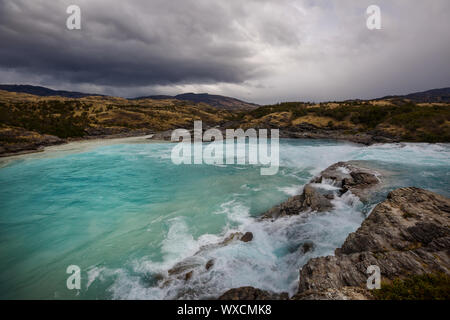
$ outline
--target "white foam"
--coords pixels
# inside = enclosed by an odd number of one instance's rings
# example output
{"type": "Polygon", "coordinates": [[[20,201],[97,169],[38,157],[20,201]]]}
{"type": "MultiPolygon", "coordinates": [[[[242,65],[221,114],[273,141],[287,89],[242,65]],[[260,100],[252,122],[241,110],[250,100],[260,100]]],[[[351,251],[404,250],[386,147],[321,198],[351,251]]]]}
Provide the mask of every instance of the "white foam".
{"type": "Polygon", "coordinates": [[[296,292],[298,281],[298,269],[312,257],[327,254],[332,254],[335,247],[341,244],[347,234],[358,227],[363,218],[358,208],[360,204],[355,196],[349,193],[334,201],[335,209],[325,215],[307,214],[281,218],[274,221],[259,221],[249,216],[248,208],[236,201],[225,202],[221,207],[221,214],[226,214],[230,220],[240,222],[237,227],[224,230],[222,236],[208,235],[195,240],[191,237],[182,220],[175,220],[163,245],[166,263],[156,264],[145,259],[135,262],[134,271],[142,274],[147,273],[163,272],[181,260],[193,254],[203,246],[217,244],[233,232],[252,232],[255,238],[249,243],[235,241],[225,246],[212,247],[212,249],[200,251],[196,256],[204,263],[214,258],[214,265],[210,270],[206,270],[203,264],[195,268],[193,276],[188,282],[172,277],[170,284],[164,287],[144,287],[138,277],[130,275],[121,269],[114,273],[116,279],[110,289],[116,299],[195,299],[216,298],[227,289],[248,285],[276,292],[288,291],[292,295],[296,292]],[[297,248],[306,241],[313,241],[316,246],[314,251],[304,254],[297,248]]]}
{"type": "Polygon", "coordinates": [[[294,196],[300,194],[302,190],[302,186],[298,185],[290,185],[292,186],[284,187],[277,187],[277,191],[278,190],[290,196],[294,196]]]}
{"type": "Polygon", "coordinates": [[[350,170],[348,168],[344,167],[339,167],[338,166],[337,171],[339,171],[344,174],[350,174],[350,170]]]}
{"type": "MultiPolygon", "coordinates": [[[[89,286],[97,279],[101,280],[108,276],[115,279],[109,289],[115,299],[191,299],[216,298],[228,289],[243,286],[252,286],[267,290],[278,292],[288,291],[291,296],[297,291],[299,269],[312,257],[327,255],[332,255],[335,249],[341,245],[349,233],[355,231],[364,219],[363,206],[360,200],[349,191],[339,197],[331,201],[335,208],[323,214],[310,212],[290,217],[281,218],[274,221],[260,221],[250,217],[250,208],[238,201],[239,194],[235,194],[234,199],[221,204],[220,209],[212,213],[226,216],[228,222],[219,235],[206,234],[196,239],[192,236],[192,232],[182,218],[170,219],[170,227],[166,237],[162,244],[163,262],[157,262],[145,257],[131,262],[134,274],[130,274],[125,268],[115,270],[99,269],[91,272],[88,282],[89,286]],[[194,271],[192,278],[188,281],[169,276],[167,272],[173,265],[193,255],[202,262],[194,271]],[[140,275],[162,273],[172,281],[163,287],[157,286],[150,287],[143,284],[140,275]],[[216,246],[233,232],[249,232],[253,233],[254,239],[247,243],[235,241],[225,246],[216,246]],[[305,254],[298,248],[307,241],[312,241],[315,246],[314,250],[305,254]],[[210,259],[214,259],[214,266],[208,270],[203,266],[210,259]],[[203,246],[208,246],[209,250],[201,250],[203,246]]],[[[280,150],[281,162],[280,175],[292,175],[302,180],[295,172],[308,172],[313,176],[337,161],[358,160],[378,160],[392,162],[413,162],[429,164],[430,157],[435,165],[448,164],[450,145],[402,144],[380,145],[365,147],[348,144],[341,145],[283,145],[280,150]]],[[[300,193],[301,185],[292,185],[276,188],[290,196],[300,193]]],[[[333,191],[338,189],[334,181],[325,179],[319,184],[314,184],[315,187],[333,191]]],[[[245,184],[240,189],[257,191],[258,189],[245,184]]],[[[342,173],[348,174],[346,167],[340,169],[342,173]]]]}

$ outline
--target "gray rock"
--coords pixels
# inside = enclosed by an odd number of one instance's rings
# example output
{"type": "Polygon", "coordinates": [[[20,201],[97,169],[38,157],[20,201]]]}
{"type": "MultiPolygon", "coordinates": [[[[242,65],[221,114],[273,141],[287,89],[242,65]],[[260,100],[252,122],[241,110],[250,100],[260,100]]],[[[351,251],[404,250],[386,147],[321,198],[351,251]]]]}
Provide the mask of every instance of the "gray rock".
{"type": "Polygon", "coordinates": [[[247,232],[239,239],[244,242],[248,242],[252,240],[253,238],[253,233],[251,232],[247,232]]]}
{"type": "Polygon", "coordinates": [[[177,276],[200,266],[203,265],[204,261],[203,259],[198,257],[193,256],[188,258],[187,258],[176,264],[170,269],[168,271],[169,276],[177,276]]]}
{"type": "Polygon", "coordinates": [[[194,271],[192,270],[185,274],[185,281],[188,281],[192,278],[193,274],[194,271]]]}
{"type": "Polygon", "coordinates": [[[373,170],[364,167],[361,162],[340,162],[333,165],[321,172],[320,175],[312,179],[304,188],[302,194],[291,197],[286,201],[279,205],[274,207],[262,215],[262,219],[274,219],[285,216],[296,215],[309,210],[319,212],[328,211],[333,208],[331,200],[349,191],[356,195],[363,201],[367,201],[375,186],[379,185],[380,181],[373,170]],[[330,181],[337,190],[332,191],[320,188],[320,184],[326,181],[330,181]]]}
{"type": "Polygon", "coordinates": [[[450,199],[428,191],[416,188],[402,188],[391,192],[387,200],[377,205],[358,230],[348,236],[341,248],[336,249],[335,256],[330,256],[311,259],[301,270],[298,293],[293,299],[308,299],[322,297],[326,299],[356,299],[371,298],[371,294],[365,287],[368,276],[366,272],[368,265],[376,265],[380,267],[382,280],[391,280],[409,275],[439,272],[450,274],[450,258],[449,254],[450,242],[450,199]]]}
{"type": "Polygon", "coordinates": [[[205,268],[207,270],[208,270],[214,265],[214,261],[215,260],[211,259],[206,263],[205,268]]]}
{"type": "Polygon", "coordinates": [[[313,250],[314,250],[315,246],[314,242],[308,241],[304,243],[303,244],[301,247],[301,252],[304,254],[309,252],[313,250]]]}

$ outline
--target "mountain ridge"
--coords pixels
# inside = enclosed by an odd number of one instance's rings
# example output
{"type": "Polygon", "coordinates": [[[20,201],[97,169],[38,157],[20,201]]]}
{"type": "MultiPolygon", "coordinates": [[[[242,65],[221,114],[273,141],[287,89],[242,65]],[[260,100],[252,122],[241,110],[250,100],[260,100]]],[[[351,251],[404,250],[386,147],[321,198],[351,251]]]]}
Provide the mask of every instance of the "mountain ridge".
{"type": "Polygon", "coordinates": [[[145,96],[133,98],[130,100],[153,99],[159,100],[168,99],[175,99],[185,101],[189,101],[197,103],[206,103],[214,107],[221,108],[228,110],[250,110],[259,107],[259,105],[252,103],[247,102],[231,97],[219,95],[215,95],[206,93],[184,93],[173,96],[167,95],[155,95],[145,96]]]}
{"type": "MultiPolygon", "coordinates": [[[[233,97],[204,93],[194,93],[190,92],[176,95],[156,95],[140,96],[126,99],[131,100],[140,100],[147,99],[160,100],[173,99],[192,102],[209,104],[214,107],[222,108],[228,110],[250,110],[262,106],[258,104],[244,101],[233,97]]],[[[59,96],[67,98],[81,98],[91,96],[95,96],[108,97],[108,95],[62,90],[57,90],[42,86],[15,84],[0,84],[0,90],[11,92],[24,93],[40,96],[59,96]]],[[[417,103],[441,102],[446,103],[450,102],[450,87],[444,87],[409,93],[410,94],[388,95],[383,97],[372,99],[349,99],[352,100],[359,100],[363,101],[374,100],[401,99],[407,99],[417,103]]]]}
{"type": "Polygon", "coordinates": [[[440,88],[432,89],[424,91],[410,93],[405,95],[391,95],[376,99],[376,100],[391,99],[408,99],[414,102],[420,103],[441,102],[450,102],[450,87],[440,88]]]}
{"type": "Polygon", "coordinates": [[[74,91],[58,90],[51,89],[47,87],[30,85],[5,84],[0,84],[0,90],[9,91],[7,92],[25,93],[34,95],[39,96],[60,96],[68,98],[81,98],[89,96],[106,96],[101,94],[94,94],[78,92],[74,91]]]}
{"type": "MultiPolygon", "coordinates": [[[[252,110],[260,106],[257,104],[247,102],[231,97],[219,95],[214,95],[206,93],[202,93],[198,94],[194,93],[183,93],[174,96],[166,95],[158,95],[142,96],[133,98],[129,98],[126,100],[142,100],[146,99],[159,100],[163,100],[174,99],[182,101],[188,101],[196,103],[205,103],[217,108],[233,111],[242,110],[252,110]]],[[[82,98],[92,96],[108,97],[108,95],[61,90],[55,90],[47,87],[30,85],[4,84],[0,84],[0,90],[11,92],[30,94],[43,97],[54,96],[60,96],[66,98],[82,98]]]]}

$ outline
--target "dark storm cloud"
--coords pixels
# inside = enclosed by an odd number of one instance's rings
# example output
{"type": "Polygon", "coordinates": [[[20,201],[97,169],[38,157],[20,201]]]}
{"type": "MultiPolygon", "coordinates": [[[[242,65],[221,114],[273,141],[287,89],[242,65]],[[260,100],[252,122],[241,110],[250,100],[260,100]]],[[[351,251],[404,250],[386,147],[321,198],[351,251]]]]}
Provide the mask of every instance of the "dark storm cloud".
{"type": "Polygon", "coordinates": [[[136,0],[130,1],[108,0],[0,0],[0,82],[28,83],[49,86],[59,89],[86,91],[128,96],[162,93],[171,94],[192,91],[230,95],[261,103],[267,103],[285,100],[334,100],[359,97],[366,98],[446,86],[450,86],[450,44],[448,40],[450,0],[423,1],[417,0],[335,0],[331,1],[291,0],[222,0],[136,0]],[[372,4],[380,5],[382,12],[382,30],[370,31],[365,26],[365,9],[372,4]],[[66,29],[66,7],[71,4],[78,4],[82,11],[82,30],[71,31],[66,29]]]}
{"type": "Polygon", "coordinates": [[[241,82],[257,74],[260,68],[244,59],[252,55],[252,49],[232,36],[235,31],[228,26],[233,17],[226,16],[232,13],[221,9],[220,5],[196,5],[196,1],[133,1],[126,4],[122,1],[79,1],[82,12],[82,30],[76,31],[67,30],[65,26],[67,1],[12,1],[2,0],[0,6],[0,37],[4,45],[0,50],[0,67],[36,74],[49,75],[54,78],[76,83],[91,83],[114,86],[127,86],[195,82],[241,82]]]}

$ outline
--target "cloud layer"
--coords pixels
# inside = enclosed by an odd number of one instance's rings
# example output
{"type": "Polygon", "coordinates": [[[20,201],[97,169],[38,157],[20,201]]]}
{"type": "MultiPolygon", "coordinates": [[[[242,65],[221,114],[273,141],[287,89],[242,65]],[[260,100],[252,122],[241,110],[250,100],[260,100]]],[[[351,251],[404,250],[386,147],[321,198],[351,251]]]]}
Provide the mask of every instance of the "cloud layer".
{"type": "Polygon", "coordinates": [[[174,1],[146,0],[123,1],[115,0],[78,0],[82,15],[82,29],[70,31],[66,27],[66,8],[75,1],[35,0],[0,0],[0,83],[28,83],[50,86],[58,89],[79,90],[126,96],[154,94],[173,94],[190,91],[230,95],[246,100],[263,103],[291,100],[336,100],[359,97],[366,98],[438,87],[450,86],[450,41],[448,41],[450,4],[448,0],[421,1],[397,0],[378,0],[382,15],[382,30],[369,31],[366,27],[365,9],[374,1],[249,0],[245,1],[181,0],[174,1]]]}

